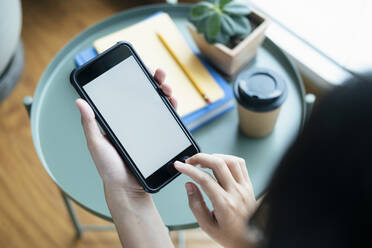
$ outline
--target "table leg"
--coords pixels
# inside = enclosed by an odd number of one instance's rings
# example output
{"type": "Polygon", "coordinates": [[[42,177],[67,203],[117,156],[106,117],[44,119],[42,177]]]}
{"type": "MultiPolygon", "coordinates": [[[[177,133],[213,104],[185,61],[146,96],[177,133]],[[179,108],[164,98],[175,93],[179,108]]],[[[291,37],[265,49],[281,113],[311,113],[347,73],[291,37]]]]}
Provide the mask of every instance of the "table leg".
{"type": "Polygon", "coordinates": [[[30,117],[31,110],[33,99],[31,96],[26,96],[25,98],[24,96],[23,103],[25,107],[29,117],[30,117]]]}
{"type": "Polygon", "coordinates": [[[76,234],[79,239],[84,231],[112,231],[116,230],[115,226],[113,225],[84,225],[80,224],[79,220],[76,213],[71,201],[66,194],[61,191],[61,194],[69,214],[71,220],[76,231],[76,234]]]}
{"type": "Polygon", "coordinates": [[[308,95],[307,93],[305,97],[306,111],[306,121],[308,120],[311,114],[313,107],[314,104],[316,100],[316,96],[314,94],[308,93],[308,95]]]}
{"type": "Polygon", "coordinates": [[[185,231],[181,230],[179,231],[178,232],[178,248],[186,248],[186,235],[185,231]]]}
{"type": "Polygon", "coordinates": [[[70,200],[61,190],[61,194],[67,209],[70,216],[72,222],[76,231],[76,234],[78,238],[80,238],[83,230],[82,226],[80,224],[73,207],[70,201],[70,200]]]}

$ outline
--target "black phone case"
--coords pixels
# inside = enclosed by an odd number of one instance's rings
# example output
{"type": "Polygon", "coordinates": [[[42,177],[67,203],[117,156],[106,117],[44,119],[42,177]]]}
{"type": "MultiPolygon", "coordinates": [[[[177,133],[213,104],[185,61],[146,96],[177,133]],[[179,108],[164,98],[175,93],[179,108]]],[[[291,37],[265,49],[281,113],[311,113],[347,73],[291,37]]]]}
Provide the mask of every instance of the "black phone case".
{"type": "Polygon", "coordinates": [[[148,185],[137,168],[127,152],[121,146],[118,141],[114,138],[114,134],[105,122],[103,118],[99,112],[92,103],[81,88],[76,79],[76,75],[78,71],[83,69],[88,66],[96,60],[101,58],[111,51],[118,47],[123,45],[129,48],[133,55],[138,61],[143,71],[150,80],[159,95],[164,101],[166,105],[172,114],[176,119],[184,133],[189,139],[197,152],[200,152],[200,148],[196,143],[178,115],[169,101],[147,68],[130,43],[126,42],[118,42],[118,43],[105,51],[93,59],[82,66],[73,70],[70,75],[70,82],[77,92],[82,99],[86,100],[93,110],[95,114],[96,119],[117,151],[138,181],[147,193],[155,193],[165,186],[181,174],[179,173],[175,174],[175,175],[167,180],[157,188],[153,188],[148,185]]]}

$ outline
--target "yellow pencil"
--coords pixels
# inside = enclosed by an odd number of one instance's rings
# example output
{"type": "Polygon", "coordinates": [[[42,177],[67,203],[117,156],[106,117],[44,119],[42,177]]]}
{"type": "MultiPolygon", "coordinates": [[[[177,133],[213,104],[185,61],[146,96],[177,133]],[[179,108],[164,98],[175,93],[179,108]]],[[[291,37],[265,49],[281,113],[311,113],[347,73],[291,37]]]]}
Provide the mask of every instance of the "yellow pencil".
{"type": "Polygon", "coordinates": [[[211,102],[207,95],[205,93],[201,88],[192,75],[192,74],[188,69],[180,60],[161,34],[159,33],[157,33],[157,35],[160,40],[165,47],[175,60],[182,70],[186,75],[189,79],[193,85],[197,90],[199,93],[208,104],[212,103],[211,102]]]}

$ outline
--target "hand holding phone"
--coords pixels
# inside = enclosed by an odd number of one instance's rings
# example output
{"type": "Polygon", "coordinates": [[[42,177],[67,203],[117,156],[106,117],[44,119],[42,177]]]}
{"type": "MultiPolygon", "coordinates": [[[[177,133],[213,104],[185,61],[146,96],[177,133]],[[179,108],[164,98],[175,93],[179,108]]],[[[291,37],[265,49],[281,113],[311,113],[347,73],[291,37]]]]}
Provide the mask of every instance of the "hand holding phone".
{"type": "MultiPolygon", "coordinates": [[[[127,168],[120,156],[109,140],[101,132],[95,118],[94,112],[86,101],[82,99],[76,100],[76,104],[81,114],[81,120],[87,143],[89,150],[105,186],[108,190],[121,189],[137,199],[140,197],[144,197],[145,192],[143,188],[132,174],[127,168]]],[[[165,78],[166,76],[164,70],[158,69],[153,76],[175,109],[177,106],[177,101],[171,94],[171,88],[165,83],[165,78]]]]}
{"type": "Polygon", "coordinates": [[[89,105],[93,111],[95,118],[118,153],[145,191],[155,193],[174,179],[180,174],[174,167],[174,162],[178,160],[183,161],[187,158],[199,152],[199,148],[170,103],[175,100],[167,97],[163,91],[170,91],[166,86],[161,89],[147,69],[131,45],[124,42],[120,42],[80,68],[74,70],[71,74],[71,83],[79,94],[89,105]]]}

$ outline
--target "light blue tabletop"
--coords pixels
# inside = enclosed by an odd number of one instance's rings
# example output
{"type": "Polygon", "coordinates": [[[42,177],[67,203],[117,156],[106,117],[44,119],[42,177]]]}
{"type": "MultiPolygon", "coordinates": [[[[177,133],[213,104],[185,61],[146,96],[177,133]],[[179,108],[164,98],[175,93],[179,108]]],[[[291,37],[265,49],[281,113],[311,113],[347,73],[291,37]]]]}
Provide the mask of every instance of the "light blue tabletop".
{"type": "MultiPolygon", "coordinates": [[[[92,46],[93,41],[100,37],[135,23],[160,10],[169,13],[188,41],[192,42],[185,25],[190,6],[185,4],[174,5],[159,4],[137,8],[120,13],[99,23],[83,32],[75,38],[60,51],[45,71],[35,92],[31,115],[31,121],[32,133],[35,147],[43,165],[56,184],[75,201],[83,207],[95,214],[109,220],[111,217],[104,198],[102,183],[87,149],[80,121],[80,117],[73,101],[78,97],[69,82],[69,74],[75,66],[73,59],[74,55],[87,48],[92,46]]],[[[297,72],[283,53],[270,40],[266,40],[259,50],[256,58],[248,67],[267,67],[282,75],[286,79],[289,90],[288,97],[282,108],[277,124],[273,133],[264,139],[251,139],[242,135],[238,128],[237,114],[235,109],[206,126],[198,130],[193,134],[203,152],[232,154],[245,158],[247,163],[247,167],[252,180],[256,195],[262,194],[272,173],[283,154],[303,125],[305,113],[304,94],[303,87],[297,72]]],[[[159,193],[152,196],[166,225],[173,229],[195,227],[195,219],[188,207],[184,184],[188,179],[184,176],[180,176],[159,193]]]]}

